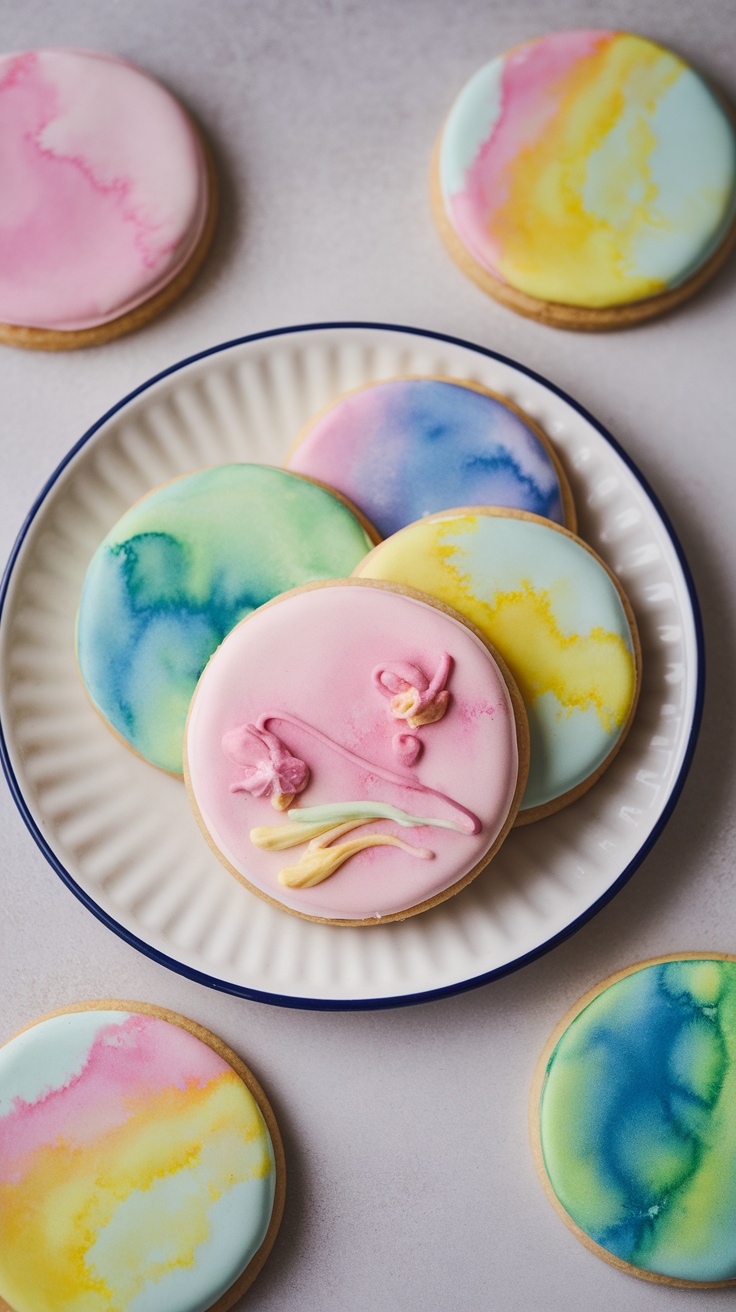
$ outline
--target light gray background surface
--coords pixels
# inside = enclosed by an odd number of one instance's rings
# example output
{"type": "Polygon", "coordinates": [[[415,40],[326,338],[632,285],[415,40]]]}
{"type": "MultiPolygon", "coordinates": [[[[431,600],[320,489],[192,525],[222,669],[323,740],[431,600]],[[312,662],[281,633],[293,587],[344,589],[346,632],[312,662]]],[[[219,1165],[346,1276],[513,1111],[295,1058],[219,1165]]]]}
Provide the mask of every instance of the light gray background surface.
{"type": "Polygon", "coordinates": [[[450,263],[434,231],[427,199],[427,171],[433,140],[452,98],[480,63],[518,41],[552,29],[586,26],[633,28],[676,48],[736,99],[736,7],[733,0],[513,0],[65,0],[0,0],[0,39],[5,50],[47,45],[88,46],[127,56],[164,81],[196,113],[213,147],[222,185],[222,215],[213,252],[196,284],[166,316],[132,337],[86,353],[28,354],[0,347],[0,556],[6,557],[28,507],[60,457],[104,410],[149,376],[190,353],[240,334],[320,319],[374,319],[443,331],[494,348],[541,372],[569,392],[614,432],[654,486],[676,525],[693,570],[705,618],[709,680],[703,729],[690,779],[665,834],[624,891],[568,943],[504,981],[444,1002],[390,1012],[333,1014],[289,1011],[218,995],[147,960],[106,930],[67,891],[39,854],[1,784],[0,1041],[43,1011],[94,995],[144,999],[184,1012],[222,1035],[251,1065],[272,1099],[285,1139],[290,1179],[284,1224],[270,1261],[240,1305],[258,1312],[390,1312],[417,1312],[649,1310],[732,1306],[733,1290],[686,1292],[632,1280],[588,1254],[553,1213],[536,1178],[527,1138],[527,1096],[538,1053],[559,1017],[591,985],[622,966],[661,952],[698,949],[736,952],[736,895],[733,866],[736,783],[736,561],[733,549],[736,259],[699,298],[670,317],[619,335],[568,335],[522,320],[488,300],[450,263]]]}

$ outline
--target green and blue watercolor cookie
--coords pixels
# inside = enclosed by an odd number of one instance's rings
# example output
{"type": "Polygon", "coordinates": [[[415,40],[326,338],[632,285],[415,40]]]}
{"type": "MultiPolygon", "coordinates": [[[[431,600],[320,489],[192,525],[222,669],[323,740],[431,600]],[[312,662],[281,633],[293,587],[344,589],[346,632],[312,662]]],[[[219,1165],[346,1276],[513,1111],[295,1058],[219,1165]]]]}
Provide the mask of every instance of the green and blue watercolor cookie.
{"type": "Polygon", "coordinates": [[[377,539],[373,528],[337,494],[304,477],[263,465],[231,464],[202,470],[156,488],[125,513],[98,548],[87,570],[77,620],[77,657],[81,677],[93,705],[116,734],[147,761],[171,773],[181,773],[183,735],[189,704],[200,674],[225,636],[247,615],[279,594],[306,583],[349,575],[377,539]]]}
{"type": "Polygon", "coordinates": [[[581,1241],[616,1267],[641,1278],[679,1286],[704,1286],[736,1283],[736,958],[706,954],[679,954],[636,965],[608,979],[581,999],[552,1034],[538,1066],[531,1101],[531,1132],[538,1170],[553,1205],[581,1241]]]}

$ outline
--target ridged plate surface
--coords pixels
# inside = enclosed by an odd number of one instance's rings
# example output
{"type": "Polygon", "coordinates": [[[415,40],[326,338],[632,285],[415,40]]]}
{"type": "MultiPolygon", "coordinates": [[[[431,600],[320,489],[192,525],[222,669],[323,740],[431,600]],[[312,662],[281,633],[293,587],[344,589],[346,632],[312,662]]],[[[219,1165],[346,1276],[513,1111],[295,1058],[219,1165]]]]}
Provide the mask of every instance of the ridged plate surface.
{"type": "Polygon", "coordinates": [[[176,368],[128,398],[93,429],[49,481],[11,561],[1,625],[0,705],[8,778],[30,829],[62,877],[105,922],[157,958],[218,987],[291,1005],[379,1005],[462,988],[538,954],[608,898],[659,833],[685,771],[697,725],[701,678],[694,602],[673,536],[638,476],[590,417],[550,386],[511,363],[461,343],[413,331],[358,325],[338,325],[295,330],[232,343],[176,368]],[[362,383],[406,373],[475,380],[509,398],[540,423],[558,450],[574,490],[582,534],[618,574],[632,602],[641,631],[644,668],[642,695],[634,727],[613,766],[584,798],[552,818],[513,832],[496,859],[465,892],[408,922],[364,929],[331,928],[286,915],[249,894],[216,861],[196,826],[181,783],[141,762],[106,730],[86,699],[74,663],[74,620],[86,565],[100,540],[130,504],[159,483],[204,466],[241,460],[278,464],[303,423],[333,397],[362,383]]]}

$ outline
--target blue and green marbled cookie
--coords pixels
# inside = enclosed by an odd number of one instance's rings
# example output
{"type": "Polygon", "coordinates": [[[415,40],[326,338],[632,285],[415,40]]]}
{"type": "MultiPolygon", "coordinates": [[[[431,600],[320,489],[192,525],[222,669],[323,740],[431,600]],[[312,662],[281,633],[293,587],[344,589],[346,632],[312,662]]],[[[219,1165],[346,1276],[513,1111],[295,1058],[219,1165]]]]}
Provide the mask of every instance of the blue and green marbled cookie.
{"type": "Polygon", "coordinates": [[[736,1280],[736,961],[715,957],[680,958],[640,965],[602,988],[567,1025],[548,1058],[541,1086],[537,1127],[545,1180],[563,1211],[604,1253],[637,1269],[632,1273],[681,1283],[709,1283],[736,1280]]]}
{"type": "Polygon", "coordinates": [[[205,469],[155,489],[125,513],[98,548],[87,570],[77,621],[77,655],[81,676],[92,702],[111,727],[142,757],[165,770],[181,774],[183,733],[190,700],[205,664],[230,630],[249,613],[282,592],[313,581],[348,576],[373,544],[366,530],[342,499],[300,476],[266,466],[238,464],[205,469]]]}

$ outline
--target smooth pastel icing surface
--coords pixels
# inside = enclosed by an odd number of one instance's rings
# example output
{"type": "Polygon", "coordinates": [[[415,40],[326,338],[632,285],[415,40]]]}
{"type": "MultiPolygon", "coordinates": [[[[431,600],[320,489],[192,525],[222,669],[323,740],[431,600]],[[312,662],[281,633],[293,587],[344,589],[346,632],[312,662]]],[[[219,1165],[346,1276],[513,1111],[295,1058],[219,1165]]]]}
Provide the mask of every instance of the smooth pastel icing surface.
{"type": "Polygon", "coordinates": [[[213,467],[163,485],[132,507],[104,539],[88,567],[78,615],[77,648],[80,672],[91,699],[113,728],[143,757],[164,769],[181,773],[183,731],[189,703],[198,678],[213,651],[240,619],[279,593],[312,580],[347,576],[373,544],[353,512],[329,492],[290,473],[264,466],[242,464],[213,467]]]}
{"type": "Polygon", "coordinates": [[[559,481],[555,467],[537,433],[499,399],[467,386],[442,379],[403,378],[374,384],[341,398],[311,424],[287,460],[288,467],[327,483],[355,502],[384,538],[429,513],[460,505],[497,505],[530,511],[564,524],[559,481]]]}
{"type": "Polygon", "coordinates": [[[555,1196],[584,1233],[615,1256],[646,1271],[678,1279],[704,1282],[736,1279],[736,963],[703,958],[648,965],[609,986],[583,1010],[564,1032],[549,1061],[540,1104],[540,1135],[545,1168],[555,1196]]]}
{"type": "Polygon", "coordinates": [[[0,1048],[0,1295],[18,1312],[202,1312],[232,1285],[261,1246],[268,1228],[275,1193],[275,1166],[270,1136],[255,1099],[235,1071],[210,1047],[180,1027],[159,1017],[135,1013],[87,1010],[42,1021],[0,1048]]]}
{"type": "Polygon", "coordinates": [[[704,81],[676,55],[641,37],[612,31],[559,32],[519,46],[485,66],[466,85],[450,111],[442,133],[439,158],[440,187],[447,219],[472,258],[485,270],[516,289],[540,300],[589,307],[611,306],[636,301],[676,287],[704,263],[723,238],[733,218],[736,189],[736,144],[730,119],[704,81]]]}
{"type": "Polygon", "coordinates": [[[207,172],[199,139],[185,111],[163,87],[133,66],[107,55],[87,51],[52,49],[0,56],[0,156],[3,160],[0,193],[0,321],[9,324],[63,330],[93,327],[125,314],[172,280],[193,254],[203,231],[209,204],[207,172]]]}
{"type": "MultiPolygon", "coordinates": [[[[362,920],[402,912],[446,891],[485,856],[509,815],[519,772],[514,713],[503,677],[485,646],[465,625],[428,604],[383,588],[345,584],[309,590],[278,602],[248,619],[230,634],[207,667],[193,699],[187,734],[188,782],[202,822],[220,853],[250,884],[292,910],[326,919],[362,920]],[[274,809],[271,798],[248,794],[241,781],[242,768],[228,751],[238,725],[266,725],[309,770],[309,782],[296,796],[287,815],[274,809]],[[442,717],[411,730],[376,687],[372,675],[377,668],[435,670],[445,652],[451,657],[442,717]],[[355,850],[335,871],[311,886],[297,886],[308,839],[318,845],[314,859],[327,860],[342,846],[374,838],[383,844],[355,850]],[[387,804],[406,814],[402,823],[390,818],[351,820],[357,803],[387,804]],[[257,846],[253,840],[263,829],[269,842],[276,836],[294,834],[299,845],[288,851],[257,846]],[[405,820],[423,816],[452,822],[452,827],[407,826],[405,820]],[[409,767],[396,738],[414,737],[418,746],[409,767]],[[328,810],[305,815],[306,825],[294,820],[296,812],[316,807],[328,810]],[[391,837],[415,850],[386,845],[391,837]],[[292,871],[287,883],[279,878],[285,867],[292,871]],[[338,833],[346,819],[351,826],[348,834],[338,833]]],[[[258,742],[253,738],[253,763],[258,759],[258,742]]]]}
{"type": "Polygon", "coordinates": [[[587,779],[612,751],[627,720],[635,696],[636,674],[629,624],[616,589],[602,565],[574,538],[542,523],[507,516],[449,512],[414,524],[379,545],[356,569],[356,575],[412,586],[450,605],[474,623],[500,653],[516,681],[528,712],[530,735],[530,769],[521,809],[541,806],[563,795],[587,779]]]}

